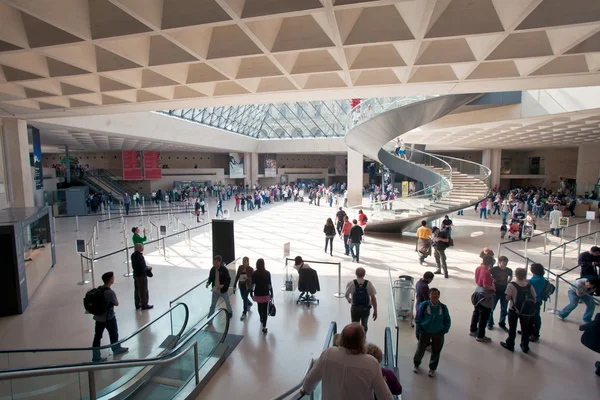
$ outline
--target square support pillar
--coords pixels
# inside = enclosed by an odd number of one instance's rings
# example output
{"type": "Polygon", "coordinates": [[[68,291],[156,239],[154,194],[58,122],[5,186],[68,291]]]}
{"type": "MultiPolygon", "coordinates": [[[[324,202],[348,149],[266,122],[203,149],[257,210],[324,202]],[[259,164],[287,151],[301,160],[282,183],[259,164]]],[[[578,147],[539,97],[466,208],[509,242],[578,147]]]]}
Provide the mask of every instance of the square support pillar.
{"type": "Polygon", "coordinates": [[[499,187],[500,183],[501,163],[502,149],[489,149],[483,151],[482,158],[482,164],[487,167],[491,169],[490,186],[491,188],[495,187],[499,187]]]}
{"type": "Polygon", "coordinates": [[[347,174],[348,192],[348,206],[357,206],[362,204],[363,176],[364,176],[363,165],[363,154],[348,148],[348,170],[347,174]]]}
{"type": "Polygon", "coordinates": [[[10,207],[34,207],[33,186],[29,153],[29,146],[26,120],[11,119],[2,119],[2,149],[5,162],[6,190],[10,207]]]}

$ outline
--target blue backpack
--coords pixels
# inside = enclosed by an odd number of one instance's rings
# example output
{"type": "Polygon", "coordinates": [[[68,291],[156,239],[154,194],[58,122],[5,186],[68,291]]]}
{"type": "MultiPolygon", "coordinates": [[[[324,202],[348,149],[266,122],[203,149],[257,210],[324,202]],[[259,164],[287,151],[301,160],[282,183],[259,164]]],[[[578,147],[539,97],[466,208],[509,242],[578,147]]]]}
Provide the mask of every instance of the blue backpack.
{"type": "Polygon", "coordinates": [[[361,286],[355,278],[354,282],[355,290],[352,296],[352,305],[366,307],[366,308],[370,307],[370,297],[367,288],[368,282],[366,279],[361,286]]]}

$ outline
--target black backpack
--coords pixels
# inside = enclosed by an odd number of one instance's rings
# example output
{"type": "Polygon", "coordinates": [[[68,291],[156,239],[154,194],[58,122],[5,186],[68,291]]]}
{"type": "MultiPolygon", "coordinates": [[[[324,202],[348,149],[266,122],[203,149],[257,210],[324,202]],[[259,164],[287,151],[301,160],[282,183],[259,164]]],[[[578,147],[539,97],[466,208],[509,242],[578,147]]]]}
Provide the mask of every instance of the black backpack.
{"type": "Polygon", "coordinates": [[[531,284],[529,283],[524,287],[519,286],[516,282],[511,282],[512,286],[513,284],[517,290],[517,294],[516,299],[513,299],[515,313],[516,312],[518,316],[528,317],[534,316],[537,310],[537,305],[533,298],[531,291],[531,284]]]}
{"type": "Polygon", "coordinates": [[[549,300],[550,300],[550,298],[554,293],[556,289],[554,285],[553,284],[546,280],[545,284],[540,294],[541,299],[540,300],[545,302],[549,300]]]}
{"type": "Polygon", "coordinates": [[[109,307],[104,294],[106,288],[100,286],[100,287],[89,290],[86,294],[83,300],[83,304],[86,311],[91,314],[96,316],[101,315],[107,312],[109,307]]]}
{"type": "Polygon", "coordinates": [[[354,282],[355,290],[352,296],[352,305],[366,307],[370,307],[370,303],[369,301],[370,297],[367,288],[368,282],[366,279],[361,286],[355,278],[354,282]]]}

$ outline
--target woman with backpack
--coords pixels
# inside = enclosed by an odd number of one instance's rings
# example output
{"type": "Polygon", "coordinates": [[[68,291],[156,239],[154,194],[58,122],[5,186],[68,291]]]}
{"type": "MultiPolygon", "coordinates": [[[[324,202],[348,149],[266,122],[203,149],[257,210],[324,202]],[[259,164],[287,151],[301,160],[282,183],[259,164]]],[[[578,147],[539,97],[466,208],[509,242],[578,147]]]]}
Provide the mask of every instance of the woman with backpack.
{"type": "Polygon", "coordinates": [[[252,274],[252,282],[250,294],[252,298],[258,305],[258,309],[260,317],[260,321],[262,326],[262,331],[265,335],[268,331],[266,326],[269,311],[268,308],[273,299],[273,291],[270,272],[266,270],[264,259],[259,258],[256,263],[256,269],[252,274]]]}
{"type": "Polygon", "coordinates": [[[333,246],[333,239],[336,235],[336,229],[331,218],[328,218],[324,227],[323,231],[325,235],[325,253],[327,253],[328,244],[329,244],[330,252],[330,256],[332,256],[333,246]]]}

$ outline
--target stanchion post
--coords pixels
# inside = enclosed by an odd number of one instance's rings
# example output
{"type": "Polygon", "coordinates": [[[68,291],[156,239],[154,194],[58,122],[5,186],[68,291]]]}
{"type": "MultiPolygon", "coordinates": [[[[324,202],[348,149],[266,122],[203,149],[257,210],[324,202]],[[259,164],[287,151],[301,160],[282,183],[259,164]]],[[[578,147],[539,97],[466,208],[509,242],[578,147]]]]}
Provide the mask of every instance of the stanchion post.
{"type": "Polygon", "coordinates": [[[341,285],[341,263],[338,263],[338,292],[336,293],[334,293],[334,297],[339,298],[341,298],[345,297],[345,293],[342,292],[341,285]]]}
{"type": "Polygon", "coordinates": [[[79,232],[79,224],[78,215],[76,215],[76,228],[75,232],[79,232]]]}
{"type": "Polygon", "coordinates": [[[575,238],[578,238],[579,236],[579,232],[578,234],[579,228],[579,224],[576,224],[576,231],[575,238]]]}
{"type": "Polygon", "coordinates": [[[96,221],[96,229],[95,231],[96,239],[99,239],[99,221],[96,221]]]}
{"type": "Polygon", "coordinates": [[[544,237],[544,247],[543,254],[547,254],[547,244],[548,234],[549,233],[545,232],[544,237]]]}
{"type": "Polygon", "coordinates": [[[551,313],[557,314],[560,310],[558,304],[558,297],[559,289],[560,275],[556,275],[555,295],[554,302],[554,309],[548,311],[551,313]]]}
{"type": "Polygon", "coordinates": [[[562,262],[562,269],[566,268],[565,267],[566,259],[566,245],[563,245],[563,249],[562,262]]]}
{"type": "Polygon", "coordinates": [[[91,275],[92,287],[96,287],[95,280],[95,275],[94,268],[93,264],[95,261],[94,257],[92,255],[91,262],[91,275]]]}
{"type": "Polygon", "coordinates": [[[594,245],[597,246],[598,242],[597,243],[598,233],[597,231],[594,235],[594,245]]]}
{"type": "Polygon", "coordinates": [[[591,220],[589,220],[587,221],[588,225],[588,236],[591,232],[591,220]]]}
{"type": "Polygon", "coordinates": [[[82,285],[90,283],[90,282],[85,279],[84,273],[83,258],[83,257],[80,253],[81,276],[81,281],[77,283],[79,284],[77,285],[82,285]]]}
{"type": "Polygon", "coordinates": [[[497,250],[498,258],[501,254],[501,243],[498,243],[498,252],[497,250]]]}
{"type": "Polygon", "coordinates": [[[524,241],[524,249],[525,265],[526,273],[527,271],[527,264],[528,246],[528,241],[526,238],[524,241]]]}
{"type": "Polygon", "coordinates": [[[582,238],[579,238],[578,241],[578,253],[577,253],[578,255],[581,254],[582,242],[582,238]]]}
{"type": "Polygon", "coordinates": [[[166,262],[167,257],[166,259],[166,250],[165,241],[165,237],[162,238],[163,242],[163,251],[164,259],[166,262]]]}
{"type": "MultiPolygon", "coordinates": [[[[129,250],[127,245],[126,243],[125,250],[126,254],[126,258],[125,263],[127,267],[127,271],[123,276],[125,277],[129,277],[133,275],[133,274],[130,270],[130,265],[129,250]]],[[[125,233],[125,241],[127,244],[127,236],[125,233]]]]}
{"type": "Polygon", "coordinates": [[[548,269],[550,272],[552,264],[551,263],[552,255],[552,251],[550,251],[548,257],[548,269]]]}

